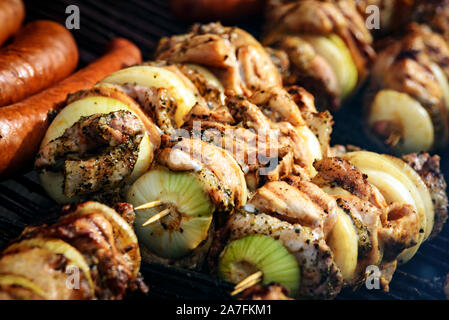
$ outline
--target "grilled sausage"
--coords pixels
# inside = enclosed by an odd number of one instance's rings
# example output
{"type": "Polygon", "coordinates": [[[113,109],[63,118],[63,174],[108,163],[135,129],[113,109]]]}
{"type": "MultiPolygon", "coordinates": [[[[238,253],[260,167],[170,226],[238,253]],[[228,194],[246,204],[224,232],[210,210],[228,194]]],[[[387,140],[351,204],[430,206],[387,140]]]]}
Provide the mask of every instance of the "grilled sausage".
{"type": "Polygon", "coordinates": [[[12,44],[0,49],[0,106],[4,106],[21,100],[46,88],[65,78],[76,69],[78,61],[78,50],[74,39],[70,32],[63,26],[55,22],[44,20],[40,20],[28,24],[18,32],[12,44]]]}
{"type": "Polygon", "coordinates": [[[25,15],[25,9],[22,0],[2,0],[0,3],[0,45],[4,43],[7,39],[19,29],[24,19],[25,15]]]}
{"type": "Polygon", "coordinates": [[[139,49],[126,39],[114,39],[109,44],[109,49],[105,55],[87,67],[77,72],[54,86],[20,102],[0,109],[0,178],[11,175],[25,164],[31,164],[50,122],[50,114],[58,109],[69,93],[73,93],[90,87],[111,73],[125,67],[141,62],[141,54],[139,49]]]}

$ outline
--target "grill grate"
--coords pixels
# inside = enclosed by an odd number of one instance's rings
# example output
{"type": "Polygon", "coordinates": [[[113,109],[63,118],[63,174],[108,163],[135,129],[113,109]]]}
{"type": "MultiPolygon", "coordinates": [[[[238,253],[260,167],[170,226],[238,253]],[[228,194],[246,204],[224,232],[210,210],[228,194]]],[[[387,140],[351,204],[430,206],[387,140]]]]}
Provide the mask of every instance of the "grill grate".
{"type": "MultiPolygon", "coordinates": [[[[27,6],[27,20],[42,19],[51,19],[65,24],[65,7],[74,4],[79,6],[81,15],[81,28],[73,32],[80,49],[80,66],[84,66],[100,55],[106,42],[116,36],[125,37],[136,43],[142,51],[144,59],[150,59],[160,37],[185,32],[189,26],[178,21],[170,15],[167,0],[140,1],[136,0],[119,1],[95,0],[76,1],[62,0],[25,1],[27,6]]],[[[425,243],[412,261],[398,270],[395,274],[388,293],[377,290],[362,289],[355,291],[346,289],[339,295],[338,299],[370,299],[375,300],[384,299],[444,299],[442,288],[445,276],[449,271],[449,225],[446,225],[442,233],[431,242],[425,243]]],[[[18,235],[26,225],[37,224],[55,219],[58,206],[48,198],[39,183],[35,172],[31,172],[0,183],[0,247],[18,235]]],[[[228,299],[232,286],[209,275],[158,265],[143,264],[142,273],[151,290],[147,298],[206,299],[228,299]]],[[[361,118],[360,97],[356,97],[349,107],[335,115],[336,122],[332,143],[353,144],[365,147],[371,150],[382,151],[367,145],[359,119],[361,118]]],[[[238,25],[257,36],[260,31],[260,20],[238,25]]],[[[449,176],[449,162],[445,161],[442,165],[447,178],[449,176]]],[[[446,150],[443,159],[449,159],[449,150],[446,150]]]]}

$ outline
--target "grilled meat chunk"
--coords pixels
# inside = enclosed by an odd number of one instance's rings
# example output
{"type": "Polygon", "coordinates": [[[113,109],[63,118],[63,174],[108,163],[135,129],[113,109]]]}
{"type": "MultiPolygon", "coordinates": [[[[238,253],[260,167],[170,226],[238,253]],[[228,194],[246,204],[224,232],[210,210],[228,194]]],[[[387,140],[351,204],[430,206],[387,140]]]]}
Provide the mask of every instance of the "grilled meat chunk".
{"type": "Polygon", "coordinates": [[[132,173],[138,157],[140,143],[144,134],[144,129],[140,120],[129,111],[117,111],[106,114],[97,114],[87,117],[83,117],[72,126],[66,130],[62,136],[42,147],[37,157],[35,165],[38,169],[47,168],[57,168],[58,162],[63,161],[64,181],[64,194],[69,197],[95,192],[116,187],[128,176],[132,173]]]}
{"type": "Polygon", "coordinates": [[[218,210],[228,211],[239,206],[246,201],[246,186],[243,175],[239,166],[229,154],[224,150],[199,139],[179,139],[171,140],[165,136],[163,140],[163,145],[156,157],[158,163],[174,171],[190,171],[201,172],[205,180],[208,193],[218,210]]]}
{"type": "MultiPolygon", "coordinates": [[[[342,285],[342,277],[340,272],[333,260],[331,251],[324,241],[321,232],[296,224],[291,224],[264,213],[256,214],[246,212],[232,215],[229,220],[227,227],[229,231],[231,241],[242,237],[249,234],[260,234],[269,236],[281,242],[287,249],[291,253],[295,256],[301,269],[301,284],[299,290],[299,296],[303,298],[320,299],[330,299],[336,296],[340,292],[342,285]]],[[[262,212],[264,208],[257,208],[262,212]]]]}
{"type": "Polygon", "coordinates": [[[438,155],[431,156],[427,153],[422,152],[418,154],[411,154],[403,156],[403,159],[419,174],[426,185],[430,193],[434,207],[435,216],[434,225],[430,238],[437,236],[441,231],[448,217],[448,198],[446,192],[446,182],[440,168],[440,159],[438,155]]]}
{"type": "MultiPolygon", "coordinates": [[[[341,102],[352,90],[353,85],[346,87],[348,83],[342,83],[334,64],[314,45],[307,39],[309,35],[325,38],[335,34],[343,41],[339,47],[345,46],[354,66],[358,79],[353,79],[357,83],[361,83],[367,74],[375,53],[371,46],[372,38],[366,27],[365,22],[352,1],[325,1],[305,0],[301,1],[285,0],[270,0],[266,12],[267,18],[266,35],[264,39],[264,45],[271,46],[284,52],[290,58],[290,67],[288,72],[282,72],[285,85],[297,84],[302,85],[316,97],[318,106],[334,110],[338,108],[341,102]]],[[[280,54],[278,52],[274,57],[275,61],[279,61],[280,54]]]]}
{"type": "Polygon", "coordinates": [[[92,299],[91,292],[84,276],[80,273],[78,288],[69,286],[72,272],[68,267],[68,262],[64,255],[60,254],[56,254],[46,249],[36,247],[34,248],[20,248],[15,251],[3,254],[0,259],[0,273],[5,274],[11,274],[24,277],[29,279],[33,279],[33,282],[45,292],[47,299],[58,300],[65,300],[92,299]]]}
{"type": "Polygon", "coordinates": [[[102,213],[93,211],[92,213],[84,214],[77,212],[77,205],[72,205],[64,208],[64,215],[54,224],[49,226],[29,227],[23,232],[20,239],[31,239],[39,236],[44,237],[58,238],[68,243],[77,249],[83,256],[90,268],[90,272],[95,285],[95,297],[102,299],[121,299],[128,289],[135,290],[139,288],[145,290],[140,278],[134,276],[133,266],[130,262],[131,258],[127,256],[126,249],[121,247],[116,239],[119,235],[114,234],[111,223],[102,213]]]}
{"type": "Polygon", "coordinates": [[[243,30],[237,28],[225,27],[218,23],[211,23],[204,25],[194,25],[190,33],[161,39],[155,54],[157,60],[165,60],[171,63],[195,63],[209,68],[219,78],[225,89],[229,89],[238,94],[250,96],[253,90],[262,89],[281,85],[281,77],[269,56],[260,43],[243,30]]]}
{"type": "MultiPolygon", "coordinates": [[[[404,37],[395,41],[380,52],[373,68],[370,91],[375,92],[381,89],[389,89],[404,93],[415,99],[425,108],[431,119],[434,129],[435,142],[433,147],[437,148],[445,146],[448,140],[449,130],[449,121],[446,104],[445,92],[435,73],[435,67],[440,68],[446,77],[449,75],[447,60],[449,56],[449,46],[441,36],[432,32],[427,26],[411,24],[408,28],[404,37]]],[[[389,130],[380,130],[373,126],[373,132],[381,137],[387,137],[386,141],[390,141],[389,136],[389,130]]],[[[392,141],[393,147],[396,142],[392,141]]]]}
{"type": "Polygon", "coordinates": [[[321,186],[340,187],[360,198],[360,199],[369,201],[380,208],[387,206],[385,200],[377,188],[368,182],[367,177],[353,165],[346,160],[336,157],[331,158],[328,158],[315,162],[314,166],[318,172],[317,176],[313,178],[313,182],[321,186]]]}

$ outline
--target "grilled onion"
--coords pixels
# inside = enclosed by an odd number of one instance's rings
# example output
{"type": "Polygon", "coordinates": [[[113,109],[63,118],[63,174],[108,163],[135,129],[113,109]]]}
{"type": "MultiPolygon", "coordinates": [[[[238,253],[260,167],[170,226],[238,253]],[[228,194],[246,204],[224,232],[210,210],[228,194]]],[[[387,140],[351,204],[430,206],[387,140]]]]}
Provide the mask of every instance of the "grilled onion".
{"type": "MultiPolygon", "coordinates": [[[[129,111],[138,117],[138,115],[124,103],[116,99],[102,96],[92,96],[81,99],[69,104],[59,113],[50,125],[41,143],[41,148],[51,141],[63,135],[64,131],[76,123],[81,117],[90,116],[96,114],[104,114],[121,110],[129,111]]],[[[80,200],[79,196],[68,197],[63,193],[64,176],[62,172],[55,172],[47,170],[43,170],[39,177],[42,185],[50,197],[59,203],[75,202],[80,200]]],[[[128,182],[132,182],[146,171],[150,165],[153,158],[153,151],[151,142],[146,132],[139,146],[139,154],[132,173],[126,178],[128,182]]]]}
{"type": "Polygon", "coordinates": [[[197,99],[194,93],[177,74],[165,68],[144,65],[146,66],[136,66],[120,70],[110,75],[101,81],[101,83],[108,83],[118,85],[132,84],[144,87],[153,88],[165,88],[176,102],[176,110],[174,114],[174,118],[175,122],[178,127],[182,126],[184,117],[192,108],[197,103],[197,99]]]}

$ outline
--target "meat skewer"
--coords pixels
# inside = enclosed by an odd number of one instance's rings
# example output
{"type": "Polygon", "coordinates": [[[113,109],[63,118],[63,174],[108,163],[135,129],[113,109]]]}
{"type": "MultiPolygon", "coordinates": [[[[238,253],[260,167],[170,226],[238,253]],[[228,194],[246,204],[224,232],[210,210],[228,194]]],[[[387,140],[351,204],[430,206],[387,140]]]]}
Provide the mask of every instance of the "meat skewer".
{"type": "Polygon", "coordinates": [[[263,40],[264,45],[272,47],[277,50],[272,51],[276,61],[284,61],[281,55],[288,56],[289,64],[281,68],[285,71],[283,75],[284,85],[298,85],[302,86],[316,97],[318,107],[335,111],[339,108],[342,102],[347,99],[364,80],[368,74],[369,69],[375,53],[372,47],[372,37],[353,1],[309,1],[272,0],[268,2],[266,10],[267,14],[266,34],[263,40]]]}
{"type": "MultiPolygon", "coordinates": [[[[129,223],[133,220],[127,222],[114,210],[97,202],[86,202],[80,204],[64,207],[61,218],[55,224],[26,228],[17,240],[5,249],[0,256],[0,296],[4,299],[89,299],[122,299],[127,291],[147,290],[141,279],[139,272],[140,264],[140,255],[136,237],[129,223]],[[78,280],[70,285],[70,276],[75,272],[79,273],[78,280]]],[[[132,208],[129,204],[121,203],[115,208],[129,219],[133,217],[132,208]]]]}
{"type": "MultiPolygon", "coordinates": [[[[273,87],[269,79],[251,78],[247,72],[231,79],[234,66],[191,66],[191,57],[182,57],[181,51],[190,50],[182,35],[162,42],[160,54],[174,62],[156,61],[126,69],[110,75],[92,89],[72,95],[58,117],[71,119],[66,125],[56,130],[52,129],[43,143],[36,164],[41,169],[60,174],[60,180],[50,178],[41,180],[48,191],[52,185],[70,199],[72,189],[76,195],[88,198],[100,196],[103,201],[116,201],[102,197],[117,188],[114,198],[125,198],[138,209],[135,226],[144,261],[200,269],[206,260],[226,279],[236,282],[258,271],[262,271],[262,285],[273,279],[289,290],[292,296],[304,298],[334,298],[344,286],[358,287],[365,277],[367,265],[376,265],[381,269],[383,285],[386,289],[398,262],[405,262],[411,258],[424,240],[436,233],[447,215],[442,194],[432,196],[427,187],[431,185],[444,186],[444,180],[438,182],[439,175],[430,175],[426,166],[437,169],[437,163],[426,165],[418,160],[413,166],[416,171],[397,158],[392,159],[372,153],[347,153],[335,157],[329,143],[330,122],[325,114],[317,113],[311,96],[298,88],[273,87]],[[135,140],[139,135],[148,137],[148,152],[141,170],[134,174],[135,166],[123,165],[111,167],[100,175],[106,190],[96,179],[89,180],[95,167],[83,166],[83,173],[70,176],[69,164],[99,160],[116,148],[123,150],[129,140],[137,156],[143,148],[135,140]],[[276,166],[263,174],[266,162],[250,163],[250,159],[272,149],[277,149],[276,166]],[[90,114],[74,111],[77,104],[95,105],[90,114]],[[370,166],[379,159],[386,163],[382,168],[370,166]],[[439,226],[435,226],[433,219],[435,210],[439,212],[439,226]],[[441,208],[434,208],[431,198],[440,199],[441,208]],[[231,91],[230,83],[236,84],[242,94],[231,91]],[[230,129],[234,134],[229,140],[224,133],[230,129]],[[265,264],[256,252],[269,257],[265,264]],[[388,178],[386,183],[376,179],[377,175],[388,178]],[[252,149],[251,140],[262,142],[252,149]],[[307,133],[314,132],[314,144],[307,133]],[[230,257],[237,256],[242,259],[234,262],[230,257]],[[258,84],[254,88],[245,86],[249,83],[258,84]],[[281,275],[274,270],[285,270],[281,275]]],[[[213,24],[205,27],[195,27],[193,32],[185,36],[189,39],[212,37],[218,47],[233,34],[242,36],[241,32],[213,24]]],[[[268,54],[243,35],[240,41],[248,41],[246,50],[254,50],[266,60],[268,54]]],[[[237,42],[232,45],[243,48],[242,44],[237,42]]]]}
{"type": "Polygon", "coordinates": [[[366,119],[369,137],[398,154],[440,149],[447,145],[449,121],[448,111],[449,87],[447,67],[444,61],[448,57],[449,47],[443,37],[433,32],[427,26],[411,24],[402,37],[382,50],[375,62],[370,82],[370,87],[367,93],[366,114],[366,119]]]}

